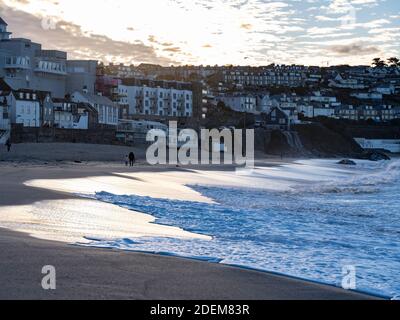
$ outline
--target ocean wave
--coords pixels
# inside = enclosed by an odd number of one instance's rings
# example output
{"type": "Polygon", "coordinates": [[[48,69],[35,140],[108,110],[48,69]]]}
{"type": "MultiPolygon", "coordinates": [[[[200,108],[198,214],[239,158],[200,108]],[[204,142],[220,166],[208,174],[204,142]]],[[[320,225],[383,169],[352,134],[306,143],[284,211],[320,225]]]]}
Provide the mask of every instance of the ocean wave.
{"type": "Polygon", "coordinates": [[[285,192],[294,193],[304,193],[337,194],[369,194],[381,192],[384,185],[393,185],[400,179],[400,160],[390,162],[384,161],[372,164],[365,164],[361,166],[362,171],[349,172],[348,176],[332,177],[331,181],[323,181],[318,183],[308,184],[301,183],[299,184],[295,184],[291,189],[285,192]]]}

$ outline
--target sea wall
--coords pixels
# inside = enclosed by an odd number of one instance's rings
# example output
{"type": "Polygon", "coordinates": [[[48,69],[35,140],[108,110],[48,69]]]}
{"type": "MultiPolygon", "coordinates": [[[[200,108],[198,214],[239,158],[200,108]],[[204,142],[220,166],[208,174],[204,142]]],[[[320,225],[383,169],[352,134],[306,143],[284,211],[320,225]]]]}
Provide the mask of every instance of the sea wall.
{"type": "Polygon", "coordinates": [[[96,128],[86,130],[53,128],[40,128],[24,127],[19,124],[13,124],[11,130],[11,142],[14,143],[30,142],[39,143],[62,142],[81,143],[104,144],[114,144],[118,145],[122,143],[116,139],[116,129],[108,127],[96,128]]]}

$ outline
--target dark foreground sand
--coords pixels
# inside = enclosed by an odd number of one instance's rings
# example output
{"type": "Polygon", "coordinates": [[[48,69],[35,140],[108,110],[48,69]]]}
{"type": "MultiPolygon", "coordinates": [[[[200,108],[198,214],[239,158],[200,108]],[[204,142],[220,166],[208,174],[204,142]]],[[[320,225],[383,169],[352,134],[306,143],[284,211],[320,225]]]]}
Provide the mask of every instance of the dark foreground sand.
{"type": "MultiPolygon", "coordinates": [[[[219,264],[214,264],[187,259],[149,254],[102,249],[79,247],[60,242],[40,240],[25,234],[0,228],[0,299],[208,299],[212,300],[229,299],[372,299],[373,297],[332,287],[262,272],[242,269],[219,264]],[[42,289],[41,284],[42,275],[41,270],[44,265],[54,265],[57,273],[57,289],[48,291],[42,289]]],[[[107,169],[106,165],[95,167],[88,165],[65,166],[60,164],[45,166],[3,162],[0,166],[0,206],[24,205],[43,200],[69,199],[72,195],[59,192],[25,186],[23,182],[30,179],[45,178],[86,177],[111,174],[116,169],[107,169]]],[[[142,170],[152,170],[147,167],[142,170]]]]}
{"type": "Polygon", "coordinates": [[[0,229],[0,299],[209,299],[213,300],[226,299],[368,299],[372,297],[356,293],[349,292],[336,288],[261,272],[246,270],[218,264],[214,264],[179,258],[110,250],[77,247],[60,243],[35,239],[21,233],[0,229]],[[44,265],[55,265],[57,275],[56,290],[43,290],[41,286],[41,270],[44,265]]]}

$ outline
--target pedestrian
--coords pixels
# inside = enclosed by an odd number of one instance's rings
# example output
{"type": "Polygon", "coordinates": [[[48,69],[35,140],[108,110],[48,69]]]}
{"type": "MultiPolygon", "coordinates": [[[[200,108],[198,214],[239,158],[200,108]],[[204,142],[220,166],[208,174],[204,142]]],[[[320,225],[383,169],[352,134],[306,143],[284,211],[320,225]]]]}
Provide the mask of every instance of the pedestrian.
{"type": "Polygon", "coordinates": [[[10,152],[11,150],[11,144],[10,140],[7,140],[6,144],[7,150],[7,152],[10,152]]]}
{"type": "Polygon", "coordinates": [[[129,165],[132,167],[134,165],[135,161],[135,156],[133,152],[130,152],[129,155],[129,165]]]}
{"type": "Polygon", "coordinates": [[[128,166],[129,160],[129,158],[127,154],[125,157],[125,166],[128,166]]]}

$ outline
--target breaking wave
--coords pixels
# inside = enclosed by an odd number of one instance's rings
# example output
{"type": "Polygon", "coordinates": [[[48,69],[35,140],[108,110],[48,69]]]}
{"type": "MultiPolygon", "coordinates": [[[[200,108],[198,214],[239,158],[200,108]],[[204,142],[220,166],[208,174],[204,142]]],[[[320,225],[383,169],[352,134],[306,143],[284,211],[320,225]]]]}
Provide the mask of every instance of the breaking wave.
{"type": "Polygon", "coordinates": [[[381,191],[383,185],[392,185],[399,181],[400,175],[400,159],[392,162],[382,161],[373,165],[357,164],[360,170],[359,172],[351,173],[340,177],[333,176],[330,181],[322,182],[315,184],[308,185],[302,184],[292,186],[289,192],[296,193],[305,193],[303,192],[334,194],[344,193],[359,194],[364,194],[377,193],[381,191]]]}

